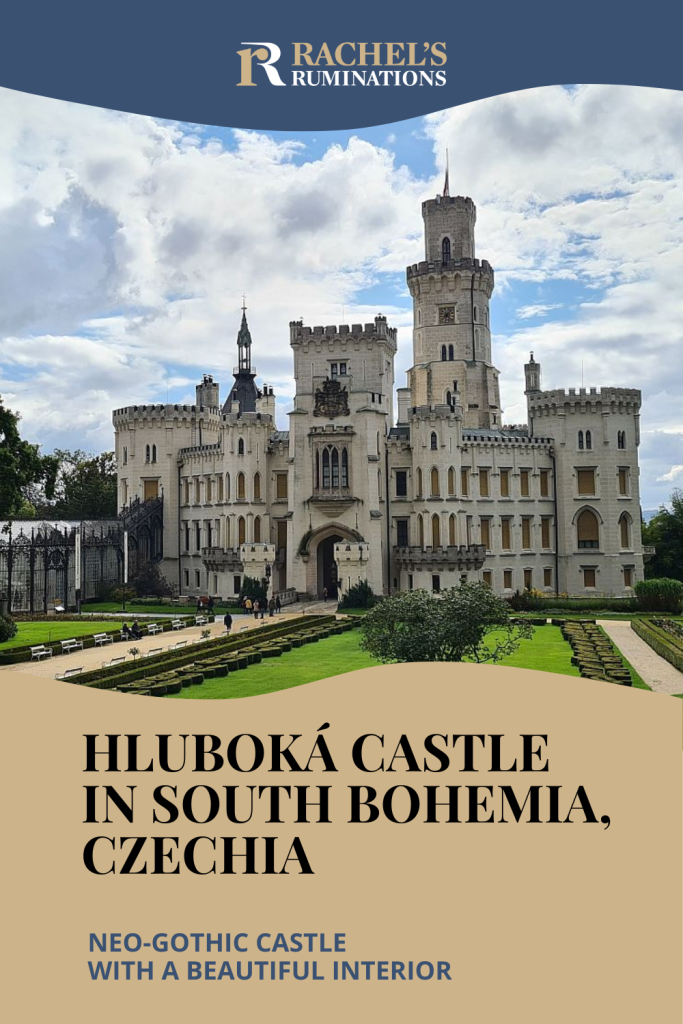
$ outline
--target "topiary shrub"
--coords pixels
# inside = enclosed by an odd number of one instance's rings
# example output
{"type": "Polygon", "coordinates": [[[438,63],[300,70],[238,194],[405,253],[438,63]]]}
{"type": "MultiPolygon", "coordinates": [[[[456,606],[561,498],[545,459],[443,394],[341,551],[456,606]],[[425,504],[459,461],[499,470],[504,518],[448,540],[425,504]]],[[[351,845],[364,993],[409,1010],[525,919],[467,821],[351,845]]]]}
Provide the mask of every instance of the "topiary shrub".
{"type": "Polygon", "coordinates": [[[10,617],[0,616],[0,643],[3,643],[9,640],[15,636],[17,632],[17,625],[10,617]]]}
{"type": "Polygon", "coordinates": [[[677,580],[665,578],[658,578],[636,582],[635,591],[639,606],[643,611],[666,612],[680,614],[683,609],[683,583],[677,580]]]}

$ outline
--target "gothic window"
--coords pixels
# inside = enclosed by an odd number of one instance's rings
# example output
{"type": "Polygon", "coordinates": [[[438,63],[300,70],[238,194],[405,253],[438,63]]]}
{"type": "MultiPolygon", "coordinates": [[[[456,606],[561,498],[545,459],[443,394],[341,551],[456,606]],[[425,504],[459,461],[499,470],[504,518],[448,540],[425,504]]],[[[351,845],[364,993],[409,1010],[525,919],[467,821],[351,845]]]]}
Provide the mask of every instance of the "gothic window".
{"type": "Polygon", "coordinates": [[[331,485],[330,460],[330,448],[323,449],[322,458],[322,485],[324,489],[328,489],[331,485]]]}
{"type": "Polygon", "coordinates": [[[246,539],[246,526],[244,517],[240,516],[238,520],[238,544],[241,545],[245,543],[246,539]]]}
{"type": "Polygon", "coordinates": [[[441,350],[441,357],[442,361],[446,361],[447,359],[447,350],[446,345],[442,345],[441,350]]]}
{"type": "Polygon", "coordinates": [[[592,449],[592,438],[591,431],[587,429],[585,436],[585,446],[587,450],[592,449]]]}
{"type": "Polygon", "coordinates": [[[128,450],[126,446],[124,446],[123,449],[123,464],[127,466],[128,460],[128,450]]]}
{"type": "Polygon", "coordinates": [[[452,344],[451,343],[448,347],[448,355],[449,361],[453,361],[454,359],[454,348],[452,344]]]}
{"type": "Polygon", "coordinates": [[[157,461],[157,449],[156,445],[152,445],[152,463],[156,463],[157,461]]]}
{"type": "Polygon", "coordinates": [[[241,501],[245,500],[245,477],[244,473],[240,472],[237,476],[237,500],[241,501]]]}
{"type": "Polygon", "coordinates": [[[238,455],[244,455],[245,450],[243,438],[239,438],[238,443],[238,455]]]}
{"type": "Polygon", "coordinates": [[[438,450],[438,440],[436,432],[431,432],[430,442],[430,446],[431,450],[438,450]]]}
{"type": "Polygon", "coordinates": [[[256,472],[254,476],[253,485],[253,497],[254,501],[261,501],[261,478],[260,473],[256,472]]]}
{"type": "Polygon", "coordinates": [[[583,431],[579,431],[578,434],[578,448],[581,450],[585,449],[584,448],[584,438],[583,431]]]}
{"type": "Polygon", "coordinates": [[[456,518],[454,514],[451,514],[449,518],[449,531],[448,542],[449,546],[456,546],[456,518]]]}
{"type": "Polygon", "coordinates": [[[225,481],[225,494],[226,500],[230,501],[230,496],[231,492],[230,487],[230,474],[226,472],[225,481]]]}
{"type": "Polygon", "coordinates": [[[431,497],[438,497],[440,493],[439,471],[435,466],[431,471],[430,477],[431,489],[431,497]]]}
{"type": "Polygon", "coordinates": [[[619,431],[617,437],[618,449],[626,449],[626,436],[625,431],[619,431]]]}
{"type": "Polygon", "coordinates": [[[577,521],[577,540],[579,549],[597,549],[599,546],[599,523],[596,515],[591,509],[584,509],[580,514],[577,521]]]}
{"type": "Polygon", "coordinates": [[[336,447],[332,449],[331,456],[331,479],[333,488],[339,488],[339,453],[336,447]]]}
{"type": "Polygon", "coordinates": [[[449,237],[445,237],[442,242],[442,262],[445,264],[451,261],[451,245],[449,237]]]}
{"type": "Polygon", "coordinates": [[[476,304],[473,308],[473,320],[476,322],[478,319],[478,312],[476,304]]]}
{"type": "Polygon", "coordinates": [[[446,394],[446,405],[450,407],[452,406],[452,395],[451,391],[447,391],[446,394]]]}
{"type": "Polygon", "coordinates": [[[447,482],[448,490],[448,495],[451,496],[455,495],[455,471],[453,467],[448,468],[447,482]]]}
{"type": "Polygon", "coordinates": [[[226,517],[225,521],[224,534],[224,544],[227,549],[230,545],[230,518],[226,517]]]}
{"type": "Polygon", "coordinates": [[[416,496],[422,496],[422,470],[418,466],[416,473],[416,477],[417,489],[416,496]]]}
{"type": "Polygon", "coordinates": [[[419,514],[417,518],[418,526],[418,543],[420,548],[424,549],[424,528],[423,517],[419,514]]]}
{"type": "Polygon", "coordinates": [[[151,451],[150,445],[146,445],[145,453],[146,451],[145,459],[146,463],[150,463],[151,453],[150,455],[151,451]]]}
{"type": "Polygon", "coordinates": [[[432,518],[432,549],[440,548],[441,542],[440,517],[435,513],[432,518]]]}
{"type": "Polygon", "coordinates": [[[620,538],[620,546],[622,549],[626,549],[630,548],[630,520],[628,515],[625,512],[620,518],[619,522],[620,538]]]}
{"type": "Polygon", "coordinates": [[[260,516],[256,516],[254,520],[254,543],[261,543],[261,520],[260,516]]]}

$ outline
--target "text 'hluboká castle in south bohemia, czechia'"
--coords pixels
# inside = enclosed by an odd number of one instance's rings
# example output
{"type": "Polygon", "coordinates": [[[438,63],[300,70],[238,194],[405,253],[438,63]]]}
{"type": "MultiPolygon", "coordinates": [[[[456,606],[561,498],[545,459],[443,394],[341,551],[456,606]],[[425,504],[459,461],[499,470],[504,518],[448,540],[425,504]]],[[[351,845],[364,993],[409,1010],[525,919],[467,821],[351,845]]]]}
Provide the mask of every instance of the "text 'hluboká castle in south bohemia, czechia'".
{"type": "Polygon", "coordinates": [[[309,327],[299,320],[289,323],[296,391],[288,432],[276,429],[274,389],[257,385],[246,309],[238,333],[238,364],[228,398],[221,404],[219,384],[207,375],[196,388],[196,405],[141,405],[114,410],[119,507],[163,496],[163,573],[182,595],[230,598],[239,593],[243,578],[270,579],[271,591],[286,603],[302,595],[332,597],[363,580],[378,594],[413,588],[441,590],[464,579],[485,581],[503,596],[528,587],[549,594],[628,596],[643,575],[638,468],[640,390],[615,387],[543,391],[540,365],[532,355],[525,367],[528,425],[509,427],[502,424],[498,372],[492,360],[489,303],[495,285],[492,266],[475,256],[476,207],[470,198],[450,196],[447,180],[442,194],[423,203],[425,260],[406,269],[413,304],[413,364],[405,387],[397,389],[397,419],[394,423],[394,364],[398,337],[383,315],[366,324],[309,327]]]}

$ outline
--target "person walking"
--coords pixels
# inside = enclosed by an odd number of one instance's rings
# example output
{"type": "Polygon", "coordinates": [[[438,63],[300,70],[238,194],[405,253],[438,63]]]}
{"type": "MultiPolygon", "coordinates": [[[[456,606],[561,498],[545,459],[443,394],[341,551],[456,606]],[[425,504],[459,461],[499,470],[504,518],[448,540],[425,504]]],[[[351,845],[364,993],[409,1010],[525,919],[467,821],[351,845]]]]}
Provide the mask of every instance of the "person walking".
{"type": "Polygon", "coordinates": [[[276,605],[273,597],[271,597],[268,605],[269,611],[269,617],[273,617],[275,610],[276,605]]]}
{"type": "Polygon", "coordinates": [[[327,602],[328,592],[327,588],[325,586],[323,589],[323,598],[324,602],[327,602]]]}
{"type": "Polygon", "coordinates": [[[230,633],[232,625],[232,617],[230,613],[226,612],[223,619],[224,625],[227,633],[230,633]]]}
{"type": "Polygon", "coordinates": [[[259,599],[255,599],[253,604],[254,618],[257,619],[259,618],[260,603],[259,599]]]}
{"type": "Polygon", "coordinates": [[[278,594],[275,600],[276,612],[277,614],[281,613],[281,608],[282,608],[280,596],[278,594]]]}

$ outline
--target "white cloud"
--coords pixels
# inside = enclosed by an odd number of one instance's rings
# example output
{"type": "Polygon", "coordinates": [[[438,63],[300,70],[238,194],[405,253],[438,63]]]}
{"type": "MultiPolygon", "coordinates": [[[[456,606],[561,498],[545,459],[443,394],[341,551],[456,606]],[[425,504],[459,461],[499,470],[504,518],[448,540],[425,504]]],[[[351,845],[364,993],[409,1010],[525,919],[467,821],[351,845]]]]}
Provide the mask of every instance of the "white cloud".
{"type": "Polygon", "coordinates": [[[683,464],[672,466],[668,472],[657,478],[657,481],[663,481],[671,483],[679,477],[683,475],[683,464]]]}
{"type": "Polygon", "coordinates": [[[562,308],[562,304],[556,303],[554,304],[541,304],[529,305],[518,308],[516,312],[517,319],[522,320],[534,319],[544,317],[550,312],[556,309],[562,308]]]}

